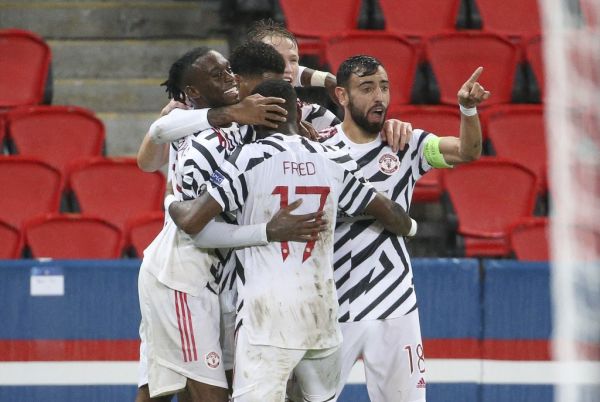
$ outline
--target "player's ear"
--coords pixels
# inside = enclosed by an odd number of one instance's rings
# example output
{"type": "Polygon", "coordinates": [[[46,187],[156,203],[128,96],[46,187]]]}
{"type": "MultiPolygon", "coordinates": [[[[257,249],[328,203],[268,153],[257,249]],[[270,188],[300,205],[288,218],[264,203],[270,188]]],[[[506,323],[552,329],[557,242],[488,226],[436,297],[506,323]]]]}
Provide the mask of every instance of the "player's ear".
{"type": "Polygon", "coordinates": [[[338,101],[342,106],[346,106],[348,105],[348,101],[349,99],[348,94],[345,88],[337,86],[335,89],[335,95],[338,100],[338,101]]]}
{"type": "Polygon", "coordinates": [[[184,88],[184,92],[187,98],[190,99],[198,98],[200,95],[199,91],[194,87],[189,85],[184,88]]]}

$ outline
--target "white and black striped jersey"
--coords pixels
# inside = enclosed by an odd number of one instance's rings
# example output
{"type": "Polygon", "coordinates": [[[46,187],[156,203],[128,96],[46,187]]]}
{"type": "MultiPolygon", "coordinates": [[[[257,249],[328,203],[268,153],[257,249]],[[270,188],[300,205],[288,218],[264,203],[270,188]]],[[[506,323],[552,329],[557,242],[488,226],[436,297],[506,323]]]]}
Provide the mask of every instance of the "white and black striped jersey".
{"type": "Polygon", "coordinates": [[[321,105],[308,103],[298,100],[298,104],[300,105],[302,113],[302,120],[311,124],[317,132],[324,130],[330,127],[334,127],[341,122],[334,113],[321,105]]]}
{"type": "MultiPolygon", "coordinates": [[[[414,290],[411,263],[403,238],[386,231],[381,224],[367,217],[360,219],[346,219],[340,217],[336,226],[335,237],[334,270],[340,306],[339,317],[341,322],[391,318],[402,316],[418,308],[414,290]]],[[[346,150],[357,162],[364,176],[378,192],[398,203],[408,212],[414,187],[417,180],[431,168],[424,156],[424,146],[426,138],[432,134],[419,130],[413,130],[413,135],[406,148],[395,154],[379,136],[371,142],[364,144],[352,143],[339,125],[326,132],[328,138],[323,143],[338,146],[346,150]]]]}
{"type": "Polygon", "coordinates": [[[332,269],[334,219],[339,209],[350,215],[361,213],[375,195],[374,189],[365,182],[354,160],[344,151],[312,141],[297,135],[275,134],[239,148],[212,177],[209,192],[226,211],[238,211],[239,224],[251,224],[269,221],[279,209],[302,197],[303,203],[292,213],[301,214],[322,210],[330,223],[329,229],[321,233],[318,241],[305,243],[297,242],[272,242],[265,246],[245,248],[237,251],[244,269],[237,273],[238,302],[237,325],[245,325],[251,344],[270,345],[284,348],[307,349],[318,349],[334,347],[342,341],[337,318],[337,298],[332,269]]]}

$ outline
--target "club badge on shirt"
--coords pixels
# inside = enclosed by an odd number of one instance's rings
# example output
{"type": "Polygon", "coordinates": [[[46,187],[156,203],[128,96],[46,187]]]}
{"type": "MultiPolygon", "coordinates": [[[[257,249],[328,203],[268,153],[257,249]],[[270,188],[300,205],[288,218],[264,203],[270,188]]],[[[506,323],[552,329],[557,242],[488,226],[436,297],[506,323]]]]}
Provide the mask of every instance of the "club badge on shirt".
{"type": "Polygon", "coordinates": [[[388,175],[391,175],[399,169],[400,163],[399,158],[394,154],[388,153],[384,153],[380,158],[378,162],[380,171],[388,175]]]}

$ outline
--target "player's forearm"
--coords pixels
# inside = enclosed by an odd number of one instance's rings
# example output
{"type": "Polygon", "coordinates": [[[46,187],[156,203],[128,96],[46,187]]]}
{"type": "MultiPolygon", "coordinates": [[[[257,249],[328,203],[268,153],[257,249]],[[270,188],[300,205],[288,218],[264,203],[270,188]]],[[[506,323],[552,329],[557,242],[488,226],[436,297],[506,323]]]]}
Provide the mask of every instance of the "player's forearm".
{"type": "Polygon", "coordinates": [[[194,235],[200,232],[218,213],[222,212],[221,206],[209,195],[206,193],[196,199],[187,201],[175,202],[169,204],[168,211],[175,224],[186,233],[190,235],[194,235]]]}
{"type": "Polygon", "coordinates": [[[266,223],[251,225],[240,225],[230,224],[223,222],[217,222],[213,220],[206,225],[201,232],[194,236],[194,243],[197,247],[206,248],[236,248],[245,247],[266,245],[268,242],[267,238],[266,223]]]}
{"type": "Polygon", "coordinates": [[[168,162],[168,155],[169,153],[168,144],[156,144],[150,140],[149,132],[144,138],[137,154],[137,164],[140,169],[145,172],[153,172],[158,170],[168,162]]]}
{"type": "Polygon", "coordinates": [[[211,125],[207,117],[209,109],[184,110],[176,109],[155,121],[151,126],[149,132],[150,139],[156,144],[170,143],[193,133],[211,128],[211,125]]]}
{"type": "Polygon", "coordinates": [[[413,221],[405,210],[398,204],[392,201],[380,194],[377,194],[365,209],[365,212],[373,216],[383,225],[385,229],[399,236],[406,236],[410,234],[413,221]]]}
{"type": "Polygon", "coordinates": [[[482,150],[482,136],[480,123],[478,115],[471,116],[467,116],[461,113],[459,156],[462,162],[471,162],[480,158],[482,150]]]}

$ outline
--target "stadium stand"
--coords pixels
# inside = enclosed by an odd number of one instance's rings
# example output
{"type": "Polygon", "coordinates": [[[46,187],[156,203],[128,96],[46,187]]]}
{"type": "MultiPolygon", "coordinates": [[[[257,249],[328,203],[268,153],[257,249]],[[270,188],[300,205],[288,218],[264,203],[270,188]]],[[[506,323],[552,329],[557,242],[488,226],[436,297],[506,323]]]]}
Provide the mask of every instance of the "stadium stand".
{"type": "Polygon", "coordinates": [[[437,0],[424,0],[417,2],[410,0],[378,0],[385,19],[385,29],[390,32],[400,35],[406,35],[410,37],[422,37],[445,31],[454,31],[456,24],[460,6],[461,0],[448,0],[441,2],[437,0]]]}
{"type": "MultiPolygon", "coordinates": [[[[400,106],[392,106],[388,111],[387,117],[391,118],[395,118],[412,123],[413,130],[419,128],[435,134],[439,136],[459,136],[460,114],[456,107],[444,106],[426,106],[402,105],[400,106]]],[[[433,202],[438,201],[443,191],[441,178],[442,170],[433,169],[423,176],[416,184],[413,194],[413,202],[433,202]]]]}
{"type": "Polygon", "coordinates": [[[104,124],[90,111],[82,108],[70,106],[31,106],[14,109],[6,114],[8,134],[14,153],[22,155],[35,157],[58,169],[64,174],[67,165],[75,159],[96,156],[101,156],[105,139],[105,133],[104,124]]]}
{"type": "Polygon", "coordinates": [[[20,230],[4,222],[0,221],[0,259],[9,259],[20,258],[23,246],[23,242],[22,237],[20,230]]]}
{"type": "Polygon", "coordinates": [[[350,56],[358,54],[368,54],[379,59],[384,66],[393,66],[386,69],[390,81],[392,97],[391,104],[403,104],[410,103],[412,89],[418,62],[418,53],[416,48],[404,39],[398,36],[383,32],[368,32],[354,31],[328,38],[326,46],[326,57],[332,71],[337,71],[340,64],[350,56]]]}
{"type": "Polygon", "coordinates": [[[25,244],[33,258],[76,259],[112,259],[121,257],[124,245],[122,232],[119,228],[99,218],[74,214],[50,214],[35,218],[25,223],[24,228],[25,244]]]}
{"type": "Polygon", "coordinates": [[[495,155],[512,160],[523,165],[533,171],[538,176],[538,183],[542,192],[547,191],[547,153],[545,133],[544,110],[543,105],[503,105],[486,110],[483,117],[485,131],[495,155]]]}
{"type": "Polygon", "coordinates": [[[529,82],[530,101],[538,102],[544,98],[545,77],[543,63],[541,45],[542,47],[542,39],[540,35],[531,38],[524,44],[525,48],[525,57],[535,77],[530,77],[529,82]]]}
{"type": "Polygon", "coordinates": [[[453,213],[458,222],[457,232],[464,240],[464,254],[469,257],[476,256],[507,256],[510,251],[508,239],[510,225],[520,218],[532,215],[537,193],[536,175],[527,168],[512,161],[494,158],[483,158],[475,162],[444,171],[443,177],[445,190],[448,194],[451,205],[448,206],[450,219],[454,220],[453,213]]]}
{"type": "Polygon", "coordinates": [[[129,158],[90,158],[92,159],[78,161],[69,166],[68,181],[68,187],[73,193],[78,208],[73,208],[84,214],[97,216],[124,230],[128,221],[148,212],[162,210],[163,199],[165,188],[165,178],[160,172],[145,173],[138,168],[135,159],[129,158]]]}
{"type": "Polygon", "coordinates": [[[512,225],[510,229],[510,243],[512,251],[518,260],[525,261],[549,261],[549,222],[548,218],[542,217],[537,217],[533,218],[523,218],[512,225]]]}
{"type": "Polygon", "coordinates": [[[152,241],[161,230],[163,228],[165,216],[164,212],[160,211],[155,211],[139,217],[128,224],[127,233],[127,243],[131,245],[137,258],[142,258],[144,250],[152,241]]]}
{"type": "Polygon", "coordinates": [[[444,104],[456,105],[456,93],[460,85],[468,79],[478,66],[484,66],[484,71],[480,80],[481,84],[493,94],[485,103],[484,107],[490,106],[494,104],[511,102],[515,73],[520,57],[519,48],[503,37],[490,33],[468,32],[455,33],[434,35],[427,40],[425,47],[426,57],[430,64],[440,92],[440,102],[444,104]]]}
{"type": "Polygon", "coordinates": [[[537,0],[508,0],[504,1],[490,0],[475,0],[481,17],[484,30],[505,35],[519,37],[527,37],[541,33],[541,24],[537,0]]]}
{"type": "Polygon", "coordinates": [[[58,212],[61,193],[62,175],[57,169],[37,159],[17,156],[0,156],[0,186],[3,192],[0,202],[0,219],[17,229],[27,220],[37,215],[45,213],[58,212]]]}
{"type": "Polygon", "coordinates": [[[49,47],[41,37],[29,31],[17,29],[5,29],[0,31],[0,52],[3,56],[0,61],[0,108],[8,108],[25,105],[31,105],[43,103],[51,59],[51,52],[49,47]]]}
{"type": "Polygon", "coordinates": [[[5,125],[4,114],[0,114],[0,154],[3,154],[5,150],[5,145],[6,129],[5,125]]]}

